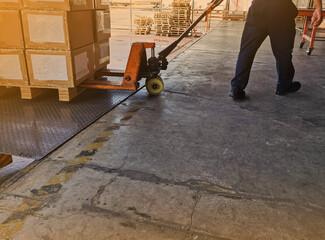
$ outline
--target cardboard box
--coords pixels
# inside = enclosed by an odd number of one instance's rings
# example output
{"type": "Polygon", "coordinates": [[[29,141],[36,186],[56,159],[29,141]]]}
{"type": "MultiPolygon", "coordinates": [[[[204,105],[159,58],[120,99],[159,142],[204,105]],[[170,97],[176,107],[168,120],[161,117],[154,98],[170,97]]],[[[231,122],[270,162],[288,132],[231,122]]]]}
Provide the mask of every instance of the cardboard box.
{"type": "Polygon", "coordinates": [[[110,10],[96,10],[95,12],[94,10],[95,26],[95,41],[98,42],[104,41],[109,39],[111,36],[111,27],[110,14],[110,10]]]}
{"type": "Polygon", "coordinates": [[[93,43],[94,39],[93,32],[94,32],[93,15],[93,10],[77,11],[68,12],[64,11],[50,11],[28,10],[22,10],[22,17],[25,45],[27,49],[44,49],[67,50],[73,50],[93,43]]]}
{"type": "Polygon", "coordinates": [[[109,0],[94,0],[94,5],[95,9],[100,9],[104,10],[109,9],[109,0]]]}
{"type": "Polygon", "coordinates": [[[23,49],[24,47],[24,43],[22,31],[21,19],[19,10],[0,10],[0,44],[1,48],[19,48],[23,49]]]}
{"type": "Polygon", "coordinates": [[[82,82],[93,75],[94,58],[93,49],[93,44],[71,51],[35,50],[26,50],[26,54],[30,83],[31,86],[37,86],[45,88],[72,87],[78,86],[82,82]]]}
{"type": "Polygon", "coordinates": [[[0,8],[3,9],[16,9],[14,10],[22,9],[23,7],[23,0],[0,0],[0,8]]]}
{"type": "Polygon", "coordinates": [[[21,86],[28,85],[29,83],[25,57],[24,50],[20,49],[0,49],[0,85],[3,86],[21,86]]]}
{"type": "Polygon", "coordinates": [[[94,44],[95,62],[95,66],[94,64],[95,71],[99,71],[98,70],[106,67],[110,62],[110,50],[109,41],[105,41],[103,42],[98,42],[94,44]]]}
{"type": "Polygon", "coordinates": [[[92,0],[50,0],[52,1],[46,0],[23,0],[23,3],[25,8],[42,10],[64,10],[69,11],[86,10],[90,10],[94,8],[92,0]]]}

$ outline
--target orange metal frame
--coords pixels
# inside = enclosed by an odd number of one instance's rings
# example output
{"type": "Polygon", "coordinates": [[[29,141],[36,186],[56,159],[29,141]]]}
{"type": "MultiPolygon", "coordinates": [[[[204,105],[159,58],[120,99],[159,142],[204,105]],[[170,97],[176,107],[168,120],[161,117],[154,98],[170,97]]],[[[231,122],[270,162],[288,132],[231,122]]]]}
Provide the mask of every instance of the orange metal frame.
{"type": "MultiPolygon", "coordinates": [[[[302,48],[306,41],[306,40],[310,42],[310,44],[307,52],[308,52],[309,56],[314,48],[314,44],[316,36],[317,28],[313,27],[312,31],[311,36],[308,36],[307,33],[308,31],[309,17],[312,17],[313,15],[314,10],[312,9],[299,9],[298,12],[298,16],[303,16],[305,17],[305,21],[303,30],[303,34],[300,47],[301,46],[302,48]]],[[[325,17],[325,12],[323,12],[323,16],[325,17]]]]}
{"type": "Polygon", "coordinates": [[[112,72],[108,70],[103,70],[95,74],[95,79],[95,80],[86,81],[80,85],[80,87],[102,89],[126,90],[130,90],[134,91],[138,89],[139,85],[138,81],[145,77],[148,72],[148,68],[147,59],[146,49],[150,48],[153,49],[155,48],[155,43],[133,43],[130,52],[125,72],[124,73],[120,72],[112,72]],[[119,77],[123,77],[122,82],[117,82],[98,80],[96,78],[103,77],[111,77],[109,76],[119,77]]]}

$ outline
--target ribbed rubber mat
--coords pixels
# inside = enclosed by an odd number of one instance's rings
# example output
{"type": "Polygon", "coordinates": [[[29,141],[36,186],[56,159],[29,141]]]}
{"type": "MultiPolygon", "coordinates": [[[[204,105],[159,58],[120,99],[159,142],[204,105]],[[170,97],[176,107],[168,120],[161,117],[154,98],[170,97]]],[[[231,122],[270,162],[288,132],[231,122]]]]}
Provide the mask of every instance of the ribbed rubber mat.
{"type": "Polygon", "coordinates": [[[2,153],[36,159],[42,158],[85,128],[134,93],[131,91],[118,91],[88,89],[70,102],[59,102],[57,90],[50,90],[45,93],[34,100],[24,100],[20,99],[19,91],[14,91],[13,93],[0,96],[0,153],[2,153]]]}

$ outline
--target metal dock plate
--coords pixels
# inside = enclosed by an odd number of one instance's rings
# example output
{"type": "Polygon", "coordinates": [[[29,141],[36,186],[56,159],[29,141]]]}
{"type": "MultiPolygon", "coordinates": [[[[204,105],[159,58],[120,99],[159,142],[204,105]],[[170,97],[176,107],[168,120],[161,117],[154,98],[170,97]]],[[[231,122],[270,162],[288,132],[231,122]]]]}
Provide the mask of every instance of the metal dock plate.
{"type": "Polygon", "coordinates": [[[57,91],[51,90],[34,100],[24,100],[20,99],[19,92],[15,91],[0,97],[0,153],[2,153],[19,156],[36,159],[41,159],[102,116],[134,93],[133,91],[113,90],[102,90],[88,89],[70,102],[59,102],[58,98],[57,91]]]}

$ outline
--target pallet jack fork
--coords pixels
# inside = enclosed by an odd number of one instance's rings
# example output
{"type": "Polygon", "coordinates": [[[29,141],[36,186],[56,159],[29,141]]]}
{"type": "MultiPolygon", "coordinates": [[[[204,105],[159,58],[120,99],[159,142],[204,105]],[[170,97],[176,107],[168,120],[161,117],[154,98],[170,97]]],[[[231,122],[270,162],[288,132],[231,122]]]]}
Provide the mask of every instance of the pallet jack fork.
{"type": "Polygon", "coordinates": [[[158,95],[163,91],[164,87],[163,80],[159,75],[161,70],[166,70],[167,68],[168,62],[166,58],[177,46],[183,38],[187,36],[191,31],[207,14],[211,13],[214,8],[220,5],[223,0],[213,0],[207,8],[199,18],[189,26],[187,30],[177,39],[162,51],[158,53],[158,57],[155,56],[155,43],[133,43],[130,52],[125,72],[115,72],[108,70],[103,70],[98,73],[96,73],[95,80],[90,80],[81,84],[80,87],[87,88],[105,89],[122,90],[129,90],[136,91],[139,87],[139,82],[142,78],[146,78],[146,89],[150,95],[158,95]],[[99,79],[103,79],[103,77],[123,77],[122,82],[115,82],[104,80],[97,80],[99,79]],[[151,49],[151,57],[147,59],[146,49],[151,49]]]}

